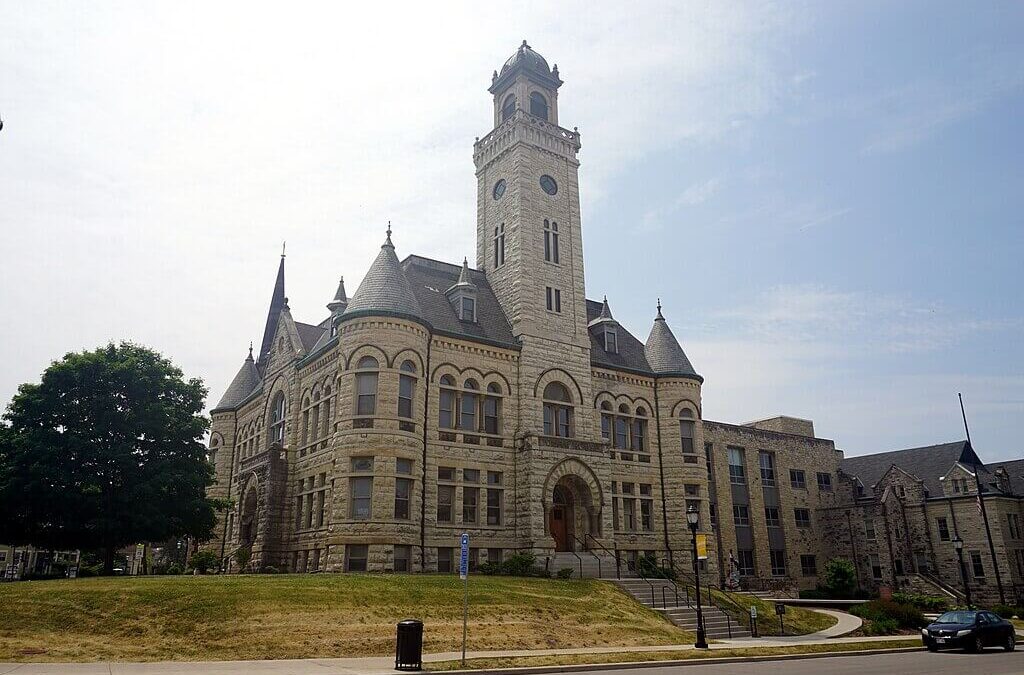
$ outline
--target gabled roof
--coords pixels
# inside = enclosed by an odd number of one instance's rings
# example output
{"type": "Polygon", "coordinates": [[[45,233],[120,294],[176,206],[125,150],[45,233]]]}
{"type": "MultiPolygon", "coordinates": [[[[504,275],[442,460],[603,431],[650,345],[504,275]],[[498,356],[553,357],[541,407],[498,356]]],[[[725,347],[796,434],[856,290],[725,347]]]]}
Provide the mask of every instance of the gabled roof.
{"type": "Polygon", "coordinates": [[[696,372],[667,323],[661,312],[661,307],[659,303],[655,321],[645,345],[645,354],[652,370],[658,375],[686,377],[703,380],[696,372]]]}
{"type": "Polygon", "coordinates": [[[321,325],[312,325],[303,323],[296,321],[294,323],[303,348],[306,353],[310,352],[326,331],[321,325]]]}
{"type": "Polygon", "coordinates": [[[510,325],[484,273],[464,266],[455,265],[411,254],[402,261],[401,267],[415,296],[422,318],[437,332],[517,349],[521,346],[514,336],[510,325]],[[476,288],[476,322],[460,321],[445,292],[458,283],[464,273],[466,282],[476,288]]]}
{"type": "Polygon", "coordinates": [[[844,473],[860,478],[867,492],[880,481],[886,472],[894,465],[921,479],[932,497],[944,495],[941,478],[958,462],[972,468],[982,463],[966,440],[955,442],[846,458],[842,459],[841,468],[844,473]]]}
{"type": "MultiPolygon", "coordinates": [[[[616,369],[623,369],[646,374],[654,374],[645,355],[644,345],[616,321],[618,354],[605,351],[603,337],[600,326],[604,323],[600,321],[604,307],[604,303],[587,299],[586,304],[588,324],[593,324],[589,331],[591,343],[591,363],[596,366],[616,369]]],[[[608,314],[610,319],[610,308],[608,314]]]]}
{"type": "MultiPolygon", "coordinates": [[[[1020,496],[1024,496],[1024,459],[995,463],[991,463],[988,468],[994,473],[997,469],[1001,467],[1005,469],[1008,475],[1013,494],[1020,496]]],[[[994,481],[994,474],[992,478],[994,481]]]]}
{"type": "Polygon", "coordinates": [[[250,348],[249,354],[217,405],[211,412],[216,412],[224,410],[230,410],[236,407],[250,395],[256,388],[260,381],[260,375],[253,358],[252,349],[250,348]]]}
{"type": "Polygon", "coordinates": [[[377,257],[365,275],[359,287],[342,315],[343,319],[355,315],[378,313],[404,316],[414,318],[422,318],[417,299],[397,257],[392,243],[389,228],[387,237],[377,257]]]}

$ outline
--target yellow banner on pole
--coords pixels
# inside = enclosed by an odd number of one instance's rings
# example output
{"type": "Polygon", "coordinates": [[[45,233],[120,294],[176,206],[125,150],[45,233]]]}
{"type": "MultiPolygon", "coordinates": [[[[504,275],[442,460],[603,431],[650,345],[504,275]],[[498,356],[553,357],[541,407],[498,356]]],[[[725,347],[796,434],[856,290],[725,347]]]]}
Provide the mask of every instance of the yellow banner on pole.
{"type": "Polygon", "coordinates": [[[707,534],[696,534],[697,554],[698,560],[705,560],[708,558],[707,547],[707,534]]]}

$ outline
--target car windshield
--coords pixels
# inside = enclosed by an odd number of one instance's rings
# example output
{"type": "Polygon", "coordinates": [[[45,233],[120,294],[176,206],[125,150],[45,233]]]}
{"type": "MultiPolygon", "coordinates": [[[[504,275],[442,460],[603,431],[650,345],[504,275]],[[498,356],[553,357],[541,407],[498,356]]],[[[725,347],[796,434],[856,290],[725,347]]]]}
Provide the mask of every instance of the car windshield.
{"type": "Polygon", "coordinates": [[[934,623],[947,624],[971,624],[975,623],[977,613],[972,611],[953,611],[944,613],[934,623]]]}

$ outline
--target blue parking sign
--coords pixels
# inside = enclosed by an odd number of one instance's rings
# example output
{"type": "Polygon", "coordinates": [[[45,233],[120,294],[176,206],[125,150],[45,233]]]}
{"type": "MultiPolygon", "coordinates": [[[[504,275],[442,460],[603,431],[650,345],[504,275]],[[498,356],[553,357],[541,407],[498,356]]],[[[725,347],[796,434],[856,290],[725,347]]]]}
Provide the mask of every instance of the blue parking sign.
{"type": "Polygon", "coordinates": [[[460,579],[466,579],[468,574],[469,552],[469,537],[468,533],[463,533],[461,536],[461,543],[460,564],[459,569],[460,575],[460,579]]]}

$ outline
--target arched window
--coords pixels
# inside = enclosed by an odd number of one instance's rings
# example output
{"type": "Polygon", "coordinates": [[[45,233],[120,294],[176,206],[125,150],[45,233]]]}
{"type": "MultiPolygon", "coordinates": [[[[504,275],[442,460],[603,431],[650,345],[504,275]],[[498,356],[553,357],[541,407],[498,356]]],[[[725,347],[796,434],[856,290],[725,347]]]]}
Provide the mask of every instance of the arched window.
{"type": "Polygon", "coordinates": [[[628,440],[629,432],[629,408],[624,404],[619,406],[619,415],[615,417],[613,447],[620,449],[629,449],[629,444],[628,440]]]}
{"type": "Polygon", "coordinates": [[[454,380],[450,375],[441,376],[440,383],[439,410],[439,428],[444,429],[455,429],[456,392],[456,385],[454,380]]]}
{"type": "Polygon", "coordinates": [[[601,430],[603,439],[610,441],[611,439],[611,431],[613,424],[613,416],[611,413],[612,408],[609,402],[605,401],[602,402],[600,407],[601,411],[601,430]]]}
{"type": "Polygon", "coordinates": [[[631,437],[631,449],[636,452],[641,453],[646,452],[647,421],[646,416],[646,410],[641,407],[636,410],[636,416],[633,420],[633,429],[631,437]]]}
{"type": "Polygon", "coordinates": [[[479,390],[479,386],[475,380],[471,379],[467,379],[464,384],[464,391],[461,397],[459,428],[465,431],[474,432],[478,431],[477,412],[479,394],[474,393],[479,390]]]}
{"type": "Polygon", "coordinates": [[[530,95],[530,114],[548,120],[548,104],[546,99],[540,92],[532,92],[530,95]]]}
{"type": "Polygon", "coordinates": [[[683,453],[690,455],[695,454],[694,435],[694,415],[693,411],[687,408],[683,408],[679,413],[680,419],[679,426],[680,424],[681,448],[683,453]]]}
{"type": "Polygon", "coordinates": [[[356,377],[357,400],[356,415],[374,415],[376,411],[376,402],[378,383],[378,371],[379,365],[377,360],[370,356],[365,356],[358,361],[356,377]]]}
{"type": "Polygon", "coordinates": [[[271,406],[268,437],[271,443],[283,444],[285,432],[285,400],[283,392],[278,392],[273,399],[271,406]]]}
{"type": "Polygon", "coordinates": [[[487,394],[483,400],[483,429],[484,433],[496,435],[500,433],[500,402],[501,388],[496,383],[492,383],[487,386],[487,394]]]}
{"type": "Polygon", "coordinates": [[[411,419],[413,415],[413,402],[416,380],[417,369],[413,361],[405,360],[400,367],[398,409],[398,417],[411,419]]]}
{"type": "Polygon", "coordinates": [[[331,395],[332,391],[329,385],[324,388],[323,395],[323,402],[321,406],[322,411],[320,416],[322,424],[322,432],[319,437],[326,437],[330,431],[331,417],[332,399],[331,395]]]}
{"type": "Polygon", "coordinates": [[[544,227],[544,253],[545,261],[552,262],[556,264],[560,264],[559,236],[558,223],[546,219],[543,221],[544,227]]]}
{"type": "Polygon", "coordinates": [[[305,396],[302,403],[303,415],[301,445],[307,444],[309,440],[310,422],[310,400],[308,396],[305,396]]]}
{"type": "Polygon", "coordinates": [[[320,431],[320,405],[321,393],[319,387],[315,386],[313,394],[313,405],[311,413],[311,428],[310,441],[315,442],[319,439],[320,431]]]}
{"type": "Polygon", "coordinates": [[[502,121],[504,121],[511,117],[514,113],[516,108],[516,98],[514,94],[511,94],[506,97],[502,106],[502,121]]]}
{"type": "Polygon", "coordinates": [[[572,400],[565,386],[557,382],[551,382],[545,388],[543,394],[543,404],[544,434],[550,436],[569,437],[573,436],[572,400]]]}

